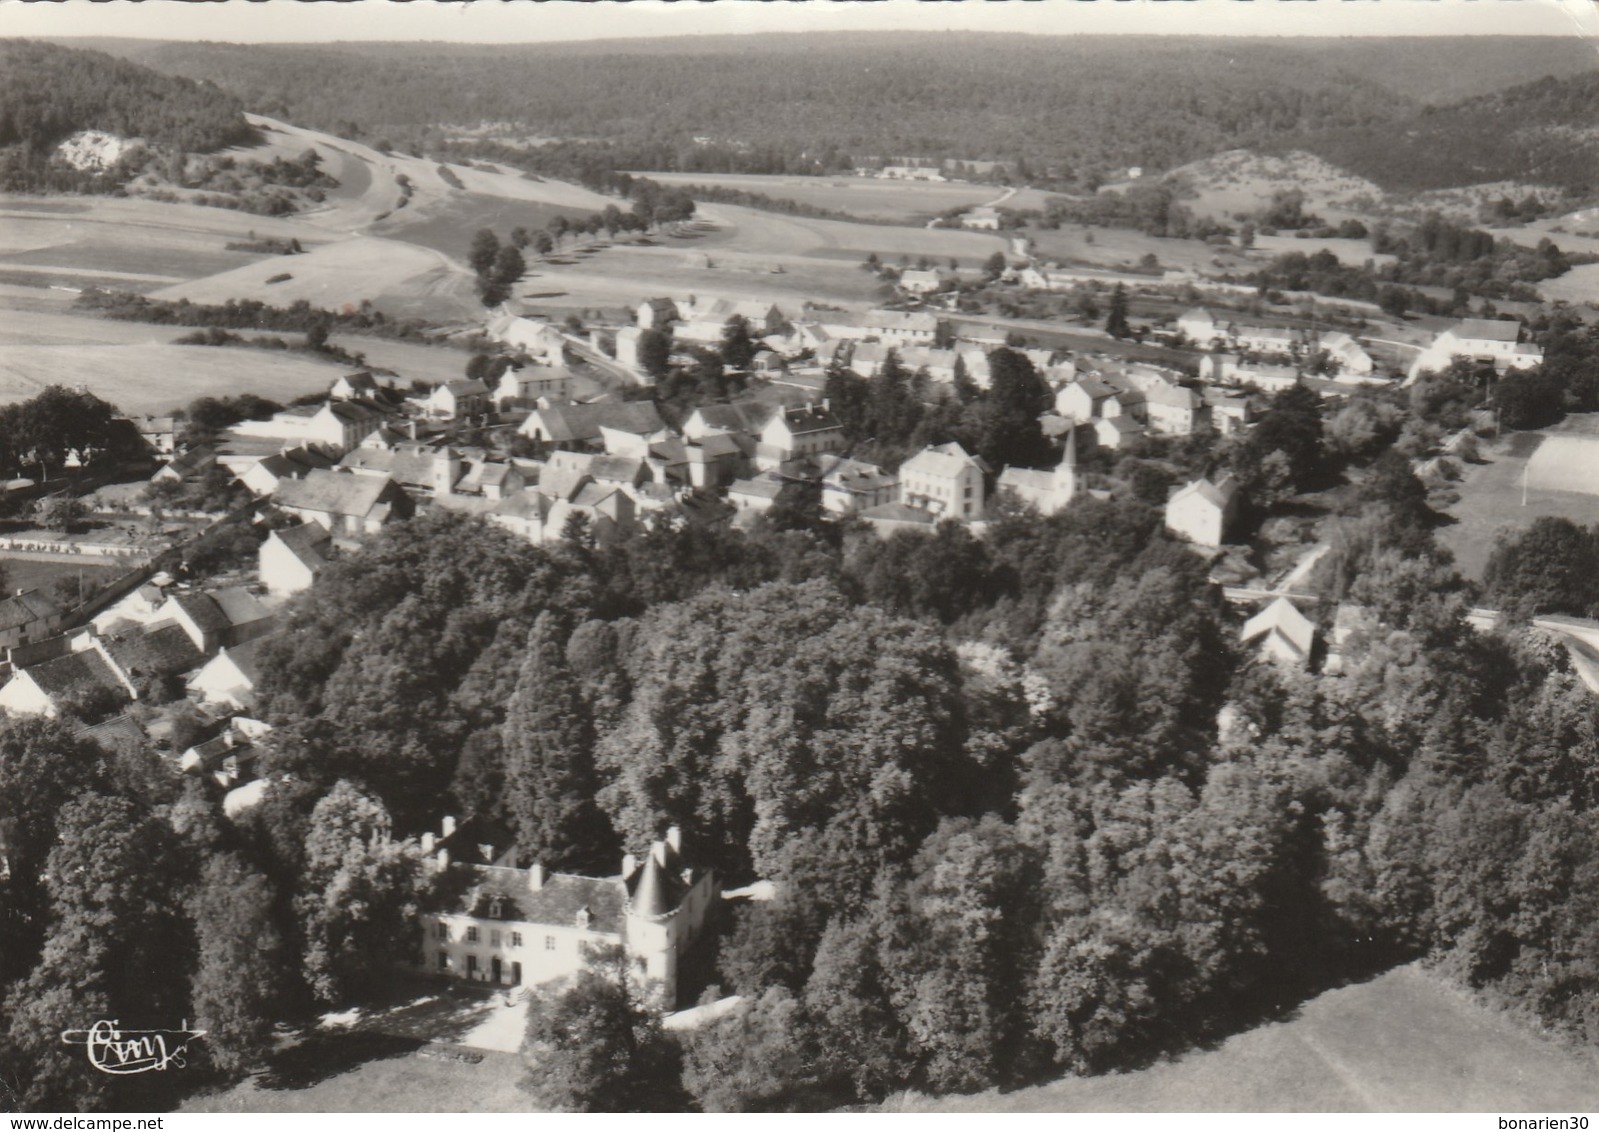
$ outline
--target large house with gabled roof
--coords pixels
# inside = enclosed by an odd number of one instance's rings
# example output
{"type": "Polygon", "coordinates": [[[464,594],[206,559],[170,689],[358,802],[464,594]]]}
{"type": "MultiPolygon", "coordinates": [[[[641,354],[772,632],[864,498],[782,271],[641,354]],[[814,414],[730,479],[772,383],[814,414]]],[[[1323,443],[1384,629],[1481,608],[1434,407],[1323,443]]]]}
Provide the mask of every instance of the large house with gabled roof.
{"type": "Polygon", "coordinates": [[[618,876],[596,877],[551,872],[537,862],[524,869],[515,865],[514,851],[482,843],[469,823],[458,829],[447,819],[442,840],[427,834],[422,841],[441,876],[439,891],[450,894],[420,917],[423,967],[441,976],[503,987],[543,985],[574,976],[584,967],[585,946],[622,945],[659,1005],[676,1005],[680,959],[703,935],[707,912],[720,893],[714,872],[689,864],[683,854],[680,831],[674,826],[641,857],[624,856],[618,876]]]}

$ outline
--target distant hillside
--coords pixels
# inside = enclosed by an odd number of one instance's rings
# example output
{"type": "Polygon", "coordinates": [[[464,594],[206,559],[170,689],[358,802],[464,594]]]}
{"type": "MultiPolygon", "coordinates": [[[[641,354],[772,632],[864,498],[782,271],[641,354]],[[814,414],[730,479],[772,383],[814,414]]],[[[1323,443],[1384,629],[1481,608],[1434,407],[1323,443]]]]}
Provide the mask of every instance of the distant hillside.
{"type": "Polygon", "coordinates": [[[96,130],[126,138],[139,137],[164,150],[203,153],[252,139],[255,133],[244,119],[239,100],[209,85],[186,78],[168,75],[101,53],[15,39],[0,41],[0,188],[88,187],[72,184],[83,176],[49,159],[60,142],[84,130],[96,130]]]}
{"type": "Polygon", "coordinates": [[[1580,196],[1599,190],[1599,73],[1591,72],[1567,78],[1548,78],[1439,109],[1428,107],[1384,126],[1322,131],[1286,143],[1316,153],[1331,163],[1391,189],[1423,190],[1494,181],[1507,181],[1559,185],[1580,196]]]}
{"type": "MultiPolygon", "coordinates": [[[[1518,84],[1594,73],[1592,47],[1574,38],[1280,39],[1145,37],[1053,37],[935,32],[718,36],[528,45],[397,44],[249,45],[96,41],[108,49],[169,73],[216,82],[256,111],[349,136],[419,148],[438,140],[437,127],[507,122],[528,135],[606,143],[592,159],[618,167],[704,172],[788,173],[832,170],[864,155],[1023,160],[1037,175],[1091,182],[1134,164],[1158,171],[1229,149],[1294,146],[1320,154],[1390,187],[1454,185],[1481,179],[1461,151],[1462,131],[1444,109],[1435,145],[1429,108],[1497,95],[1518,84]],[[1386,148],[1397,123],[1421,141],[1415,152],[1444,152],[1431,177],[1392,174],[1386,148]]],[[[1507,107],[1504,126],[1516,134],[1520,111],[1507,107]]]]}
{"type": "Polygon", "coordinates": [[[1136,164],[1156,169],[1293,131],[1370,125],[1417,107],[1415,101],[1338,70],[1305,46],[1255,41],[879,33],[866,35],[767,36],[572,45],[505,46],[421,44],[256,45],[168,44],[139,52],[139,59],[162,70],[216,82],[241,97],[252,110],[336,132],[402,136],[437,124],[516,120],[539,136],[606,140],[630,147],[660,145],[675,153],[706,137],[759,151],[776,150],[784,163],[849,154],[1022,158],[1036,166],[1116,168],[1136,164]]]}

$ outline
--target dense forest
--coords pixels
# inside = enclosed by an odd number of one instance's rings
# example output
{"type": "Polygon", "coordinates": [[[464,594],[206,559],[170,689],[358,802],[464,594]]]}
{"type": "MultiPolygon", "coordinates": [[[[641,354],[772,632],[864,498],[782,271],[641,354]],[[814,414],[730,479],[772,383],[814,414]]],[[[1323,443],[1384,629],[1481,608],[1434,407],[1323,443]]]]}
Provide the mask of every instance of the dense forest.
{"type": "Polygon", "coordinates": [[[241,101],[208,83],[167,75],[99,53],[22,40],[0,40],[0,190],[19,191],[41,188],[75,187],[89,178],[70,169],[47,164],[54,147],[77,131],[99,130],[129,138],[141,138],[153,146],[172,152],[206,152],[252,140],[255,133],[243,117],[241,101]]]}
{"type": "Polygon", "coordinates": [[[1416,121],[1427,103],[1496,91],[1515,83],[1592,67],[1579,43],[1510,40],[1506,45],[1440,39],[1422,56],[1395,41],[1299,41],[1077,38],[877,33],[510,46],[422,44],[281,45],[171,44],[122,48],[156,69],[217,82],[255,111],[343,134],[424,148],[442,138],[440,124],[516,123],[513,133],[603,145],[611,168],[782,173],[834,170],[861,156],[1022,160],[1035,177],[1084,183],[1136,164],[1158,170],[1234,147],[1266,145],[1286,137],[1365,136],[1395,120],[1416,121]]]}
{"type": "Polygon", "coordinates": [[[1599,184],[1599,137],[1593,128],[1593,110],[1599,102],[1599,73],[1591,72],[1564,78],[1549,77],[1446,107],[1425,107],[1379,126],[1321,130],[1280,140],[1282,149],[1306,148],[1333,164],[1386,187],[1426,190],[1476,183],[1511,181],[1560,186],[1575,194],[1591,193],[1599,184]]]}

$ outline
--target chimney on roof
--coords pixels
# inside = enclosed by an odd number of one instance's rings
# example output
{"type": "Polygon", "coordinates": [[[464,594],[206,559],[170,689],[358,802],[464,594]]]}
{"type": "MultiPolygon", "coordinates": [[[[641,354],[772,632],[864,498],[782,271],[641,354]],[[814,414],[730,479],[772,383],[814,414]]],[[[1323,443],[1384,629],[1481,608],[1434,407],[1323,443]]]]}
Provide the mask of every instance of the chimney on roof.
{"type": "Polygon", "coordinates": [[[681,853],[681,830],[679,826],[674,824],[667,829],[665,837],[666,842],[674,852],[681,853]]]}
{"type": "Polygon", "coordinates": [[[418,428],[416,419],[412,417],[407,420],[408,433],[411,440],[415,441],[418,437],[418,428]]]}
{"type": "Polygon", "coordinates": [[[546,879],[546,871],[541,863],[535,862],[528,869],[530,891],[536,892],[541,891],[546,879]]]}
{"type": "Polygon", "coordinates": [[[664,868],[667,863],[667,856],[668,844],[666,840],[662,839],[652,843],[651,848],[651,856],[656,864],[664,868]]]}
{"type": "Polygon", "coordinates": [[[632,874],[637,867],[638,863],[634,855],[630,853],[625,853],[622,860],[621,874],[624,879],[632,874]]]}
{"type": "Polygon", "coordinates": [[[442,837],[447,838],[454,834],[456,827],[456,820],[453,816],[445,815],[441,820],[442,837]]]}
{"type": "Polygon", "coordinates": [[[431,855],[436,847],[437,837],[430,831],[424,831],[421,836],[421,850],[426,855],[431,855]]]}

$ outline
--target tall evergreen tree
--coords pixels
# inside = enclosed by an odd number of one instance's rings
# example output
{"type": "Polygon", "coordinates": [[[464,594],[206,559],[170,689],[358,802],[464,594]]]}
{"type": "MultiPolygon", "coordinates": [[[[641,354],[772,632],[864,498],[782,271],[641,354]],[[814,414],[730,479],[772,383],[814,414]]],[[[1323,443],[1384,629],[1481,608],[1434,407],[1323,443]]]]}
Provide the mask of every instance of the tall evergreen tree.
{"type": "Polygon", "coordinates": [[[276,898],[269,880],[237,856],[219,855],[208,862],[189,905],[195,926],[199,960],[191,982],[195,1024],[206,1032],[205,1052],[212,1063],[225,1070],[247,1069],[270,1049],[272,1030],[287,983],[286,957],[283,939],[271,917],[276,898]]]}
{"type": "Polygon", "coordinates": [[[607,858],[610,848],[605,820],[592,802],[596,789],[593,755],[594,735],[586,704],[565,657],[563,634],[554,614],[541,612],[528,636],[526,652],[507,713],[505,732],[509,810],[517,826],[519,853],[547,865],[573,865],[607,858]]]}
{"type": "Polygon", "coordinates": [[[1111,337],[1119,340],[1131,337],[1131,330],[1128,320],[1128,303],[1126,290],[1123,284],[1117,283],[1111,294],[1105,330],[1111,337]]]}

